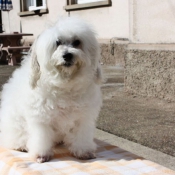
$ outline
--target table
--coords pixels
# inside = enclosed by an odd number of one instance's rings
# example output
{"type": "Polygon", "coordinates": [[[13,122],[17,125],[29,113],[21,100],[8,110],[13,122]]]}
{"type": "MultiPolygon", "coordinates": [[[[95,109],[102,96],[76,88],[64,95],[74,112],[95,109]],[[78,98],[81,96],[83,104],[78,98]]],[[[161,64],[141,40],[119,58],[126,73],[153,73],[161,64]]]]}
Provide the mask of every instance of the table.
{"type": "Polygon", "coordinates": [[[42,163],[41,164],[37,163],[30,158],[28,153],[7,149],[1,146],[0,147],[0,174],[5,175],[175,175],[175,171],[169,169],[158,164],[133,154],[122,149],[100,140],[94,140],[97,144],[96,159],[84,160],[80,160],[73,157],[64,145],[60,145],[56,147],[54,151],[55,153],[54,157],[48,162],[42,163]]]}
{"type": "Polygon", "coordinates": [[[9,61],[9,65],[15,65],[16,63],[16,55],[20,53],[20,50],[25,49],[29,49],[30,47],[31,46],[25,47],[21,46],[21,40],[23,36],[33,36],[33,34],[29,33],[21,33],[16,32],[12,33],[4,33],[0,34],[0,48],[2,53],[3,50],[7,52],[8,56],[7,54],[9,61]]]}

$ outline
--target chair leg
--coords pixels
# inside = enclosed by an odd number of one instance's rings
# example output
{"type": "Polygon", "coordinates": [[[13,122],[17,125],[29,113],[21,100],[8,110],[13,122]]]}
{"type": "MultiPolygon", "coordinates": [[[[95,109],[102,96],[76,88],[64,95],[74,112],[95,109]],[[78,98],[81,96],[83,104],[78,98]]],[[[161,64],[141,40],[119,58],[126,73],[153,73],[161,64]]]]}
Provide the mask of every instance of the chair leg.
{"type": "Polygon", "coordinates": [[[16,56],[15,58],[14,54],[11,54],[7,56],[9,57],[8,61],[9,59],[8,64],[9,65],[13,66],[16,65],[17,61],[16,63],[16,56]]]}

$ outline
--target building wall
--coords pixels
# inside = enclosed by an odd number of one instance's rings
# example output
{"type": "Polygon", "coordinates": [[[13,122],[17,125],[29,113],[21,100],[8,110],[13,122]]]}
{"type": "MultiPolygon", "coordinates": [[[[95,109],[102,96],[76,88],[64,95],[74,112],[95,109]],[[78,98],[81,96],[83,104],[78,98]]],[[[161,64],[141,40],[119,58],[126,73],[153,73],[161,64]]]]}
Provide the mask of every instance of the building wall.
{"type": "Polygon", "coordinates": [[[175,1],[173,0],[130,0],[130,31],[130,41],[134,43],[175,43],[175,1]]]}
{"type": "MultiPolygon", "coordinates": [[[[71,11],[70,16],[79,16],[88,21],[92,23],[98,34],[98,39],[105,39],[109,40],[115,37],[120,38],[129,38],[130,42],[135,43],[175,43],[175,0],[145,0],[147,1],[139,0],[112,0],[112,7],[106,7],[90,9],[83,10],[71,11]]],[[[20,11],[20,5],[19,1],[13,1],[14,9],[9,12],[2,12],[2,19],[4,28],[6,33],[10,32],[8,23],[10,19],[11,32],[16,31],[20,32],[20,21],[21,23],[23,32],[29,32],[34,34],[34,38],[49,25],[49,23],[57,20],[61,16],[68,16],[69,14],[63,8],[66,4],[66,0],[58,1],[52,0],[48,0],[47,3],[48,5],[49,13],[42,16],[41,17],[37,16],[19,17],[18,14],[20,11]],[[9,19],[7,18],[9,13],[9,19]]]]}
{"type": "Polygon", "coordinates": [[[130,20],[130,44],[126,47],[125,66],[125,89],[127,93],[148,97],[154,97],[166,100],[175,102],[175,80],[174,76],[175,70],[175,19],[175,1],[173,0],[135,0],[131,0],[130,3],[130,14],[129,12],[130,20]]]}
{"type": "MultiPolygon", "coordinates": [[[[112,2],[112,6],[110,7],[105,7],[90,9],[74,11],[70,11],[70,16],[78,16],[84,19],[92,24],[98,34],[98,38],[101,39],[107,39],[109,40],[114,37],[121,37],[128,38],[129,36],[129,13],[128,0],[113,0],[112,2]]],[[[13,3],[14,9],[9,12],[9,16],[11,29],[11,32],[17,31],[20,32],[20,21],[22,25],[22,32],[33,33],[34,35],[33,39],[34,38],[46,28],[50,23],[54,22],[61,16],[68,16],[69,12],[66,12],[63,8],[66,4],[66,0],[57,1],[53,0],[49,0],[47,1],[49,12],[48,14],[45,14],[40,17],[36,15],[35,16],[19,17],[18,14],[20,11],[20,5],[19,1],[13,1],[13,3]]],[[[2,19],[5,30],[6,33],[10,32],[9,28],[8,19],[8,13],[6,12],[2,12],[2,19]]]]}
{"type": "Polygon", "coordinates": [[[129,0],[113,0],[112,2],[112,6],[110,7],[106,7],[91,9],[75,11],[70,12],[70,16],[81,16],[86,20],[93,24],[93,25],[97,31],[99,39],[111,39],[115,37],[124,38],[129,38],[129,0]]]}

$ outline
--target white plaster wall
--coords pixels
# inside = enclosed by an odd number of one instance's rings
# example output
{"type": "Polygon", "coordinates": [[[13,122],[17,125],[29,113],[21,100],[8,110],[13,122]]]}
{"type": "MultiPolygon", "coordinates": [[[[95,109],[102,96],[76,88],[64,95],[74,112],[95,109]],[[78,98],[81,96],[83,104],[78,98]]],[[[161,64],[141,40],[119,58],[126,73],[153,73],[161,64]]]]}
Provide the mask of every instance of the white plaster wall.
{"type": "Polygon", "coordinates": [[[112,0],[112,6],[110,7],[106,7],[90,9],[76,11],[70,12],[70,16],[80,16],[91,23],[95,28],[98,34],[98,37],[101,39],[110,39],[114,37],[127,38],[129,37],[129,0],[112,0]]]}
{"type": "MultiPolygon", "coordinates": [[[[131,42],[136,43],[175,43],[175,0],[112,0],[112,7],[106,7],[90,9],[74,11],[70,11],[70,16],[79,16],[84,19],[90,22],[95,28],[98,34],[99,39],[110,39],[114,37],[129,38],[131,42]]],[[[33,40],[35,38],[48,26],[50,22],[54,22],[59,16],[68,16],[68,12],[66,12],[63,8],[66,4],[66,0],[49,0],[47,1],[49,13],[42,16],[41,17],[37,16],[19,17],[18,15],[20,8],[19,1],[13,1],[14,9],[9,12],[10,24],[11,32],[17,31],[20,32],[20,21],[22,25],[22,32],[28,33],[32,33],[35,35],[32,37],[26,37],[30,40],[33,40]]],[[[6,33],[10,33],[9,25],[8,12],[2,12],[3,27],[6,33]]]]}
{"type": "Polygon", "coordinates": [[[175,0],[131,0],[130,3],[130,38],[132,42],[141,43],[175,43],[175,0]]]}
{"type": "MultiPolygon", "coordinates": [[[[79,16],[84,19],[88,21],[93,25],[96,30],[97,34],[98,32],[99,39],[110,39],[114,37],[128,38],[129,36],[129,10],[128,1],[130,0],[112,0],[112,6],[110,7],[104,7],[91,9],[81,10],[70,12],[70,16],[79,16]]],[[[35,35],[32,37],[24,37],[30,40],[32,40],[38,36],[49,24],[50,23],[56,21],[57,18],[61,16],[68,16],[68,12],[66,12],[63,8],[66,4],[66,0],[47,0],[48,10],[49,8],[49,13],[45,14],[40,17],[35,15],[36,16],[19,17],[18,14],[20,11],[20,5],[19,1],[15,1],[13,0],[13,3],[14,9],[9,12],[10,16],[11,31],[9,30],[8,19],[8,13],[6,12],[2,12],[2,19],[5,30],[6,33],[15,31],[20,32],[20,21],[22,25],[22,32],[25,33],[32,33],[35,35]]]]}

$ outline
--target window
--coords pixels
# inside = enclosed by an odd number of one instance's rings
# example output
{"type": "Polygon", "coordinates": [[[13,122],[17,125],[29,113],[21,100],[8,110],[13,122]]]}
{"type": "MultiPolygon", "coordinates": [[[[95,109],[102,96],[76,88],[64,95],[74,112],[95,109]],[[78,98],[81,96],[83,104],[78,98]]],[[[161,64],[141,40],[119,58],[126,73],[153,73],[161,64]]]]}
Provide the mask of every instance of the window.
{"type": "Polygon", "coordinates": [[[81,9],[94,8],[107,6],[111,6],[111,0],[67,0],[67,6],[64,7],[64,8],[66,11],[77,10],[81,9]]]}
{"type": "Polygon", "coordinates": [[[31,0],[31,4],[30,2],[31,5],[29,7],[29,11],[39,10],[42,9],[46,9],[46,4],[45,0],[31,0]]]}
{"type": "Polygon", "coordinates": [[[41,16],[43,14],[48,13],[47,5],[46,0],[20,0],[20,8],[21,6],[20,11],[21,9],[20,13],[17,14],[22,17],[23,16],[37,15],[41,16]]]}

